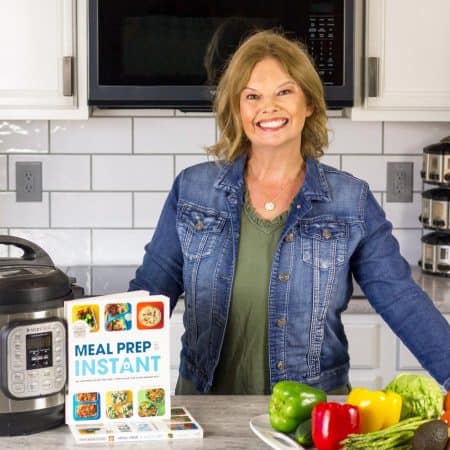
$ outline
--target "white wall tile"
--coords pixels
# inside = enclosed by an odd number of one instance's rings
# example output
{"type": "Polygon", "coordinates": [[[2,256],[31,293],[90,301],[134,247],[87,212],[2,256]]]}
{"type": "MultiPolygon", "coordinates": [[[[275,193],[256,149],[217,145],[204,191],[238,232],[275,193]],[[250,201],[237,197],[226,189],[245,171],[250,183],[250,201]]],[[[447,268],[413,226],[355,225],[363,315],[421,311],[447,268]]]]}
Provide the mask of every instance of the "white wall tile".
{"type": "Polygon", "coordinates": [[[350,153],[365,154],[373,154],[382,153],[382,122],[353,122],[349,119],[333,118],[328,121],[329,135],[329,148],[326,153],[339,153],[346,154],[350,153]]]}
{"type": "Polygon", "coordinates": [[[343,155],[342,169],[368,182],[372,190],[379,191],[386,191],[386,183],[387,161],[398,162],[414,162],[413,177],[413,190],[418,191],[422,189],[422,181],[420,176],[420,172],[422,163],[422,156],[374,156],[370,155],[362,156],[351,156],[343,155]]]}
{"type": "Polygon", "coordinates": [[[104,265],[108,264],[117,265],[126,265],[128,264],[139,265],[142,261],[144,254],[144,246],[150,241],[153,234],[153,230],[93,230],[93,265],[104,265]]]}
{"type": "Polygon", "coordinates": [[[400,247],[400,251],[403,257],[408,261],[411,266],[417,267],[418,262],[421,257],[421,240],[422,232],[420,229],[414,230],[393,229],[393,234],[397,239],[399,243],[400,247]]]}
{"type": "Polygon", "coordinates": [[[204,155],[176,155],[175,160],[175,170],[177,175],[184,169],[193,165],[205,162],[209,160],[213,161],[212,157],[208,157],[205,153],[204,155]]]}
{"type": "Polygon", "coordinates": [[[165,201],[168,195],[168,192],[157,192],[153,193],[138,193],[134,194],[134,226],[139,227],[152,228],[156,226],[165,201]]]}
{"type": "Polygon", "coordinates": [[[418,218],[421,213],[422,198],[420,193],[413,194],[413,202],[387,202],[385,193],[383,193],[383,203],[387,218],[392,222],[395,228],[419,228],[421,225],[418,218]]]}
{"type": "Polygon", "coordinates": [[[21,121],[0,121],[0,153],[4,152],[11,153],[17,152],[20,153],[26,152],[37,153],[48,153],[48,121],[33,120],[21,121]]]}
{"type": "MultiPolygon", "coordinates": [[[[7,257],[8,255],[8,246],[0,244],[0,257],[7,257]]],[[[0,235],[6,235],[8,234],[6,229],[0,229],[0,235]]]]}
{"type": "Polygon", "coordinates": [[[330,155],[326,153],[325,154],[320,160],[320,162],[338,169],[340,169],[340,156],[338,155],[330,155]]]}
{"type": "MultiPolygon", "coordinates": [[[[91,261],[90,238],[90,230],[81,230],[67,229],[63,230],[55,229],[33,229],[29,230],[19,229],[11,229],[9,234],[29,240],[40,246],[44,251],[48,253],[55,265],[60,266],[83,265],[90,265],[91,261]]],[[[22,254],[17,249],[12,255],[16,256],[22,254]]]]}
{"type": "Polygon", "coordinates": [[[6,156],[5,156],[0,155],[0,190],[6,190],[7,188],[7,160],[6,156]]]}
{"type": "Polygon", "coordinates": [[[428,122],[424,123],[398,122],[386,122],[384,125],[384,153],[421,154],[425,146],[439,142],[442,138],[450,135],[450,123],[438,123],[428,122]]]}
{"type": "Polygon", "coordinates": [[[122,156],[112,155],[110,156],[93,156],[93,190],[127,190],[131,191],[144,190],[168,190],[172,184],[173,178],[173,155],[146,156],[138,155],[122,156]]]}
{"type": "Polygon", "coordinates": [[[215,143],[215,119],[211,118],[138,118],[134,119],[134,153],[202,153],[205,146],[211,145],[215,143]]]}
{"type": "Polygon", "coordinates": [[[16,192],[0,192],[0,226],[8,228],[11,227],[49,227],[49,194],[44,192],[42,198],[42,202],[16,202],[16,192]]]}
{"type": "Polygon", "coordinates": [[[84,156],[64,155],[45,155],[33,156],[29,155],[25,156],[20,156],[11,156],[9,164],[9,187],[12,191],[16,189],[16,181],[15,172],[16,162],[21,161],[42,161],[43,190],[90,190],[90,158],[88,155],[84,156]]]}
{"type": "Polygon", "coordinates": [[[87,120],[59,121],[51,121],[51,153],[131,153],[132,149],[131,126],[132,122],[132,118],[112,118],[91,118],[87,120]]]}
{"type": "Polygon", "coordinates": [[[59,227],[71,228],[84,227],[106,227],[110,228],[125,227],[131,227],[132,205],[132,193],[51,193],[51,209],[52,221],[51,226],[56,228],[59,227]]]}

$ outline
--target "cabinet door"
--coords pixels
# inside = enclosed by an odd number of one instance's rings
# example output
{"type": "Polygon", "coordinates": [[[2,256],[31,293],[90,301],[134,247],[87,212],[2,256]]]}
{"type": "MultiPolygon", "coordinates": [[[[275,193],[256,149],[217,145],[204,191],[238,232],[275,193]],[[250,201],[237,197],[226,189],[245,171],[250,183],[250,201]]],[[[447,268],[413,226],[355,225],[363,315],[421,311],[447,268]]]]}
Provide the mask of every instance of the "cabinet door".
{"type": "MultiPolygon", "coordinates": [[[[77,0],[1,0],[0,5],[0,59],[1,63],[0,78],[0,115],[2,119],[52,118],[64,117],[57,114],[53,117],[44,111],[72,110],[78,107],[78,95],[77,82],[80,81],[76,65],[77,59],[76,18],[77,0]]],[[[84,0],[78,0],[80,7],[84,10],[84,0]]],[[[86,29],[86,24],[79,24],[86,29]]],[[[84,72],[86,67],[82,64],[84,72]]]]}
{"type": "Polygon", "coordinates": [[[377,58],[374,64],[366,59],[366,109],[403,110],[450,111],[450,29],[448,22],[450,15],[450,2],[446,0],[434,0],[430,3],[422,0],[368,0],[366,14],[366,54],[367,58],[377,58]],[[378,62],[378,79],[373,78],[371,83],[371,74],[376,74],[376,62],[378,62]],[[378,94],[372,92],[378,88],[378,94]]]}

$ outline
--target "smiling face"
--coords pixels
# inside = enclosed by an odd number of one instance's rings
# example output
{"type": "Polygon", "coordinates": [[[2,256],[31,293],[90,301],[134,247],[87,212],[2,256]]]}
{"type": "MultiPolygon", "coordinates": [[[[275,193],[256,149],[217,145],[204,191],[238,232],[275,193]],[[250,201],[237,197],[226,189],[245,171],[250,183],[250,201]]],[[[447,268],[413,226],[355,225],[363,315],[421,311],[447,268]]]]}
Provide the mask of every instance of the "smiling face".
{"type": "Polygon", "coordinates": [[[249,81],[240,96],[240,114],[243,128],[246,135],[250,141],[252,150],[258,149],[277,148],[291,149],[296,151],[300,151],[301,135],[306,118],[312,114],[312,108],[308,105],[304,94],[301,88],[290,76],[276,59],[269,57],[258,62],[253,69],[249,81]]]}

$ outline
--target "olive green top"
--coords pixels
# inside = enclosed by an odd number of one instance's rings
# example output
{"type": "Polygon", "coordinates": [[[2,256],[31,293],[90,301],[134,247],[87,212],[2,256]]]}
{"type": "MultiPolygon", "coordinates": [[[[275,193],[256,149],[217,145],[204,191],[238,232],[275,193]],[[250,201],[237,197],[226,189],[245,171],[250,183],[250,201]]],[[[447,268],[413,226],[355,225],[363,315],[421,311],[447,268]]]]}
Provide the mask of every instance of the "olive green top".
{"type": "MultiPolygon", "coordinates": [[[[267,304],[271,270],[273,256],[288,215],[286,211],[271,221],[260,218],[251,205],[247,191],[246,190],[241,223],[239,249],[236,267],[230,308],[223,347],[218,366],[215,373],[211,392],[221,394],[270,394],[269,380],[267,322],[267,304]]],[[[194,386],[186,379],[179,377],[176,390],[176,394],[192,394],[197,392],[194,386]]]]}

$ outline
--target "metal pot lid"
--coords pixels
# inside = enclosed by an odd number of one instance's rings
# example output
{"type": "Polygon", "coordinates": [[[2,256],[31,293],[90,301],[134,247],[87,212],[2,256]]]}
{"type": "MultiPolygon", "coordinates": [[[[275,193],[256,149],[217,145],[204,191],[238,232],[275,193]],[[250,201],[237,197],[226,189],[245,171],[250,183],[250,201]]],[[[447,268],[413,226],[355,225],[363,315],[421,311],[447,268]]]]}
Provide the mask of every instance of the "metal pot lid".
{"type": "Polygon", "coordinates": [[[450,154],[450,136],[448,136],[444,138],[438,143],[429,145],[429,146],[424,147],[423,151],[424,153],[437,154],[450,154]]]}
{"type": "Polygon", "coordinates": [[[0,235],[0,244],[3,244],[15,246],[23,250],[23,255],[17,258],[3,257],[0,258],[0,306],[11,305],[18,305],[46,303],[52,300],[57,300],[60,304],[60,299],[70,294],[71,290],[71,284],[68,276],[54,266],[53,262],[47,253],[41,248],[35,244],[27,240],[12,236],[0,235]]]}
{"type": "Polygon", "coordinates": [[[433,189],[422,192],[422,198],[437,200],[450,201],[450,189],[437,188],[433,189]]]}
{"type": "Polygon", "coordinates": [[[450,245],[450,234],[445,233],[441,232],[433,232],[426,235],[422,236],[421,241],[427,244],[434,245],[450,245]]]}

